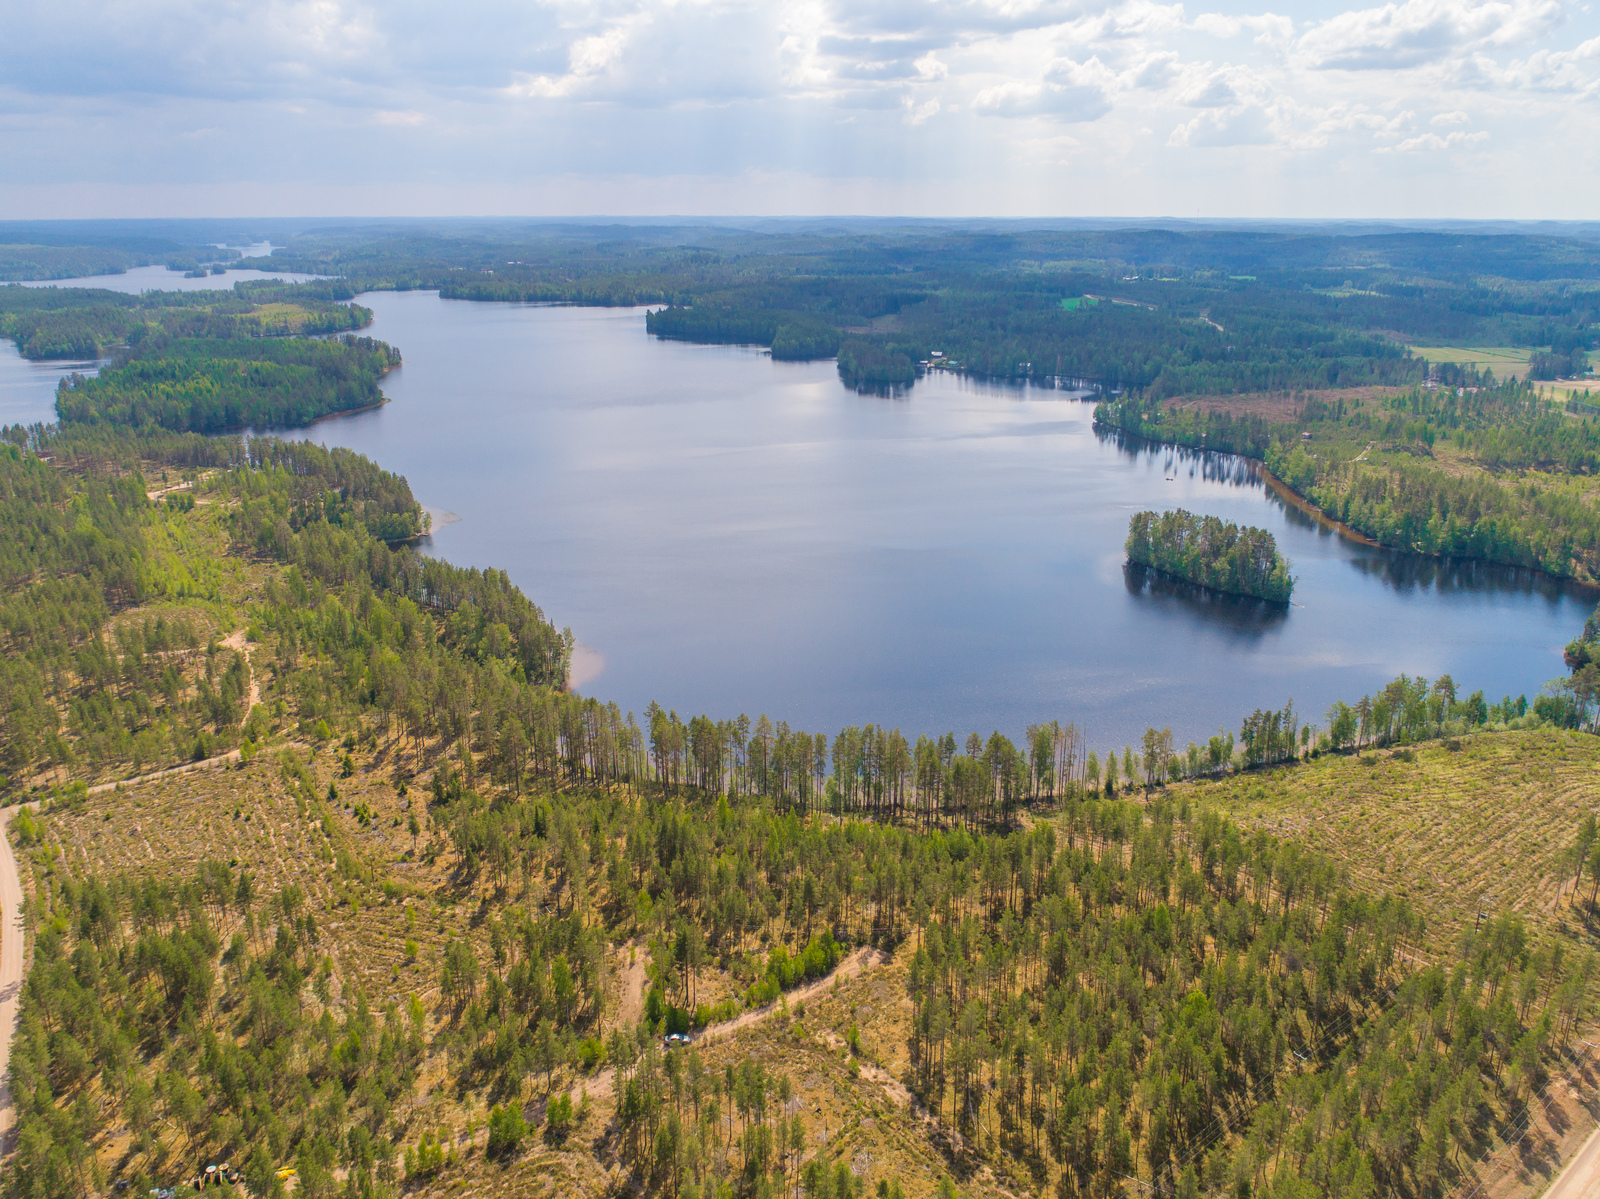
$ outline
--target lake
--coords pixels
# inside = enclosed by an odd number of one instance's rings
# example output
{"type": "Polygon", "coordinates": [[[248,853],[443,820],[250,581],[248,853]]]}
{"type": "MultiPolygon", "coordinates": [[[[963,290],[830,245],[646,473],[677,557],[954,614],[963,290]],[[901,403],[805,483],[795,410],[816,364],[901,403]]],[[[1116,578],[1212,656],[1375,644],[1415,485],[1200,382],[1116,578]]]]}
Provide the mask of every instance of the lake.
{"type": "Polygon", "coordinates": [[[1402,672],[1529,698],[1562,669],[1561,652],[1594,605],[1594,594],[1537,574],[1399,555],[1349,542],[1281,503],[1237,459],[1122,446],[1092,430],[1092,404],[1069,392],[934,374],[897,399],[859,395],[840,383],[833,363],[783,364],[754,349],[661,342],[646,335],[642,311],[472,303],[419,292],[362,295],[377,317],[370,333],[401,347],[406,364],[385,380],[386,406],[289,434],[353,448],[408,476],[419,500],[441,514],[429,550],[460,564],[501,567],[580,642],[577,689],[639,712],[653,699],[687,716],[769,715],[815,732],[872,721],[914,734],[1000,730],[1017,739],[1029,723],[1054,719],[1087,727],[1092,749],[1134,742],[1147,725],[1171,726],[1181,746],[1290,698],[1316,724],[1332,699],[1355,700],[1402,672]],[[1271,530],[1300,578],[1290,610],[1214,598],[1125,571],[1122,544],[1133,511],[1181,506],[1271,530]]]}
{"type": "Polygon", "coordinates": [[[264,271],[253,268],[232,268],[225,274],[189,278],[182,272],[169,270],[163,265],[132,267],[123,273],[58,280],[22,281],[22,287],[55,287],[96,288],[131,294],[139,294],[149,291],[187,291],[232,289],[236,283],[270,279],[293,283],[317,279],[325,276],[293,272],[264,271]]]}

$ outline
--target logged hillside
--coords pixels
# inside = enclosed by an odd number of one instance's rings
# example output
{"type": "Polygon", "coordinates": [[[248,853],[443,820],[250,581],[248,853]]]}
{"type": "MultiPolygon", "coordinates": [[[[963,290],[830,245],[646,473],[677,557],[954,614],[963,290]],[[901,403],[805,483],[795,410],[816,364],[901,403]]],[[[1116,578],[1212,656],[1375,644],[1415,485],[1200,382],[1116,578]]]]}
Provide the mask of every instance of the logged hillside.
{"type": "MultiPolygon", "coordinates": [[[[1465,1185],[1575,1060],[1597,976],[1589,938],[1593,739],[1545,729],[1406,679],[1383,726],[1395,745],[1296,763],[1295,719],[1256,712],[1244,738],[1181,758],[1152,729],[1142,786],[1099,783],[1072,730],[1040,726],[1024,754],[1001,737],[917,741],[871,726],[817,739],[773,722],[625,714],[565,689],[571,640],[500,573],[455,569],[408,547],[420,515],[404,481],[356,456],[309,447],[99,429],[19,434],[0,456],[8,503],[2,719],[6,799],[37,801],[9,824],[28,889],[32,963],[12,1062],[19,1135],[1,1187],[28,1199],[176,1185],[225,1160],[253,1196],[635,1195],[1114,1195],[1137,1185],[1182,1195],[1446,1195],[1465,1185]],[[1482,923],[1469,879],[1515,847],[1482,923]],[[1576,852],[1585,865],[1578,902],[1547,911],[1576,852]]],[[[1550,1162],[1534,1138],[1526,1187],[1550,1162]]]]}
{"type": "Polygon", "coordinates": [[[1293,769],[1199,785],[1205,799],[1247,825],[1297,839],[1341,861],[1364,890],[1407,896],[1427,922],[1431,940],[1443,949],[1482,913],[1518,912],[1533,929],[1591,936],[1596,928],[1586,911],[1596,875],[1573,860],[1583,815],[1600,812],[1600,739],[1571,731],[1549,729],[1440,740],[1412,750],[1329,756],[1293,769]]]}

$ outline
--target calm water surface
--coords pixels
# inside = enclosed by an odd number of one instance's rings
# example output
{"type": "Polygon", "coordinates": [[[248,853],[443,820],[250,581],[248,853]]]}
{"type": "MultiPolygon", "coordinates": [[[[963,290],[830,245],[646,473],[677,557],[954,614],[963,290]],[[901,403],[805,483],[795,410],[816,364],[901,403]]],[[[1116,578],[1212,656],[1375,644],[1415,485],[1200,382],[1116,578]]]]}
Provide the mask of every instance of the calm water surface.
{"type": "Polygon", "coordinates": [[[401,347],[406,364],[384,381],[391,404],[294,434],[356,449],[407,476],[422,503],[460,520],[436,525],[432,551],[464,565],[500,566],[588,649],[579,662],[579,689],[639,712],[654,698],[683,714],[766,714],[818,732],[869,721],[916,732],[1022,731],[1028,723],[1055,719],[1087,725],[1095,748],[1132,741],[1149,724],[1170,725],[1182,744],[1289,698],[1315,720],[1335,697],[1353,700],[1403,671],[1501,694],[1537,694],[1594,603],[1592,595],[1539,576],[1395,555],[1349,543],[1285,507],[1232,460],[1122,448],[1091,430],[1092,406],[1064,392],[933,376],[899,400],[857,395],[840,384],[833,363],[777,364],[758,351],[654,341],[644,333],[643,311],[517,306],[441,300],[435,293],[374,293],[359,300],[377,313],[372,333],[401,347]],[[1182,587],[1144,582],[1124,571],[1122,544],[1131,512],[1177,505],[1270,529],[1301,579],[1290,611],[1200,598],[1182,587]]]}
{"type": "Polygon", "coordinates": [[[62,378],[74,371],[93,375],[101,364],[95,361],[81,362],[56,361],[32,362],[21,357],[13,341],[0,338],[0,425],[46,423],[55,421],[54,403],[57,386],[62,378]]]}
{"type": "MultiPolygon", "coordinates": [[[[226,274],[187,279],[184,272],[168,270],[164,264],[130,268],[125,273],[72,278],[68,280],[25,281],[22,285],[30,287],[50,287],[97,288],[132,294],[153,290],[168,291],[186,291],[231,289],[236,282],[272,279],[287,282],[302,282],[326,277],[312,274],[233,268],[226,274]]],[[[240,248],[242,260],[268,255],[273,248],[270,243],[258,243],[240,248]]]]}

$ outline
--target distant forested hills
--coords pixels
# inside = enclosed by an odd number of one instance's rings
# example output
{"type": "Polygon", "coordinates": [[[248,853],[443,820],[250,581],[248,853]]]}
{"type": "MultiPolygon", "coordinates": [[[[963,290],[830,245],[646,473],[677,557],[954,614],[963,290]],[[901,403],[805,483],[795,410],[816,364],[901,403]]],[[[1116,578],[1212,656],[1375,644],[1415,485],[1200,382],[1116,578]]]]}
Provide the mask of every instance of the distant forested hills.
{"type": "Polygon", "coordinates": [[[1426,232],[1337,235],[1305,232],[1129,230],[1099,231],[902,229],[837,234],[653,227],[551,228],[452,235],[351,230],[303,233],[271,258],[276,267],[345,276],[358,288],[437,288],[449,299],[652,306],[651,332],[678,339],[770,345],[776,357],[833,357],[847,340],[863,356],[926,362],[937,349],[948,366],[997,377],[1067,376],[1164,397],[1420,382],[1429,369],[1405,350],[1406,343],[1554,347],[1559,354],[1595,346],[1600,299],[1600,245],[1578,238],[1426,232]]]}
{"type": "Polygon", "coordinates": [[[136,295],[102,289],[0,287],[0,337],[14,339],[23,358],[96,358],[112,347],[132,342],[157,329],[176,336],[221,339],[346,332],[364,327],[371,319],[371,310],[347,303],[353,295],[347,284],[337,281],[294,285],[269,280],[244,282],[229,290],[178,292],[154,291],[136,295]]]}
{"type": "Polygon", "coordinates": [[[228,262],[239,258],[239,250],[201,245],[187,245],[142,239],[131,239],[108,244],[72,245],[0,242],[0,282],[48,280],[122,273],[133,267],[163,263],[176,271],[192,271],[212,263],[228,262]]]}

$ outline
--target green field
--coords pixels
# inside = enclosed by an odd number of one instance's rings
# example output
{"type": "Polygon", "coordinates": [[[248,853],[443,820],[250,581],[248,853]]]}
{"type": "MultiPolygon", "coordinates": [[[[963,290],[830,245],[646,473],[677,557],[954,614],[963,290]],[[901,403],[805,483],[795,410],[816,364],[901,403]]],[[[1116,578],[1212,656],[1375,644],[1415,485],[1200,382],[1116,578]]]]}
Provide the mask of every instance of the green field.
{"type": "Polygon", "coordinates": [[[1431,363],[1453,363],[1473,366],[1479,369],[1492,369],[1498,378],[1524,377],[1533,349],[1518,347],[1430,347],[1410,345],[1411,352],[1431,363]]]}

